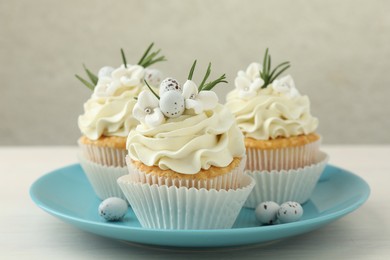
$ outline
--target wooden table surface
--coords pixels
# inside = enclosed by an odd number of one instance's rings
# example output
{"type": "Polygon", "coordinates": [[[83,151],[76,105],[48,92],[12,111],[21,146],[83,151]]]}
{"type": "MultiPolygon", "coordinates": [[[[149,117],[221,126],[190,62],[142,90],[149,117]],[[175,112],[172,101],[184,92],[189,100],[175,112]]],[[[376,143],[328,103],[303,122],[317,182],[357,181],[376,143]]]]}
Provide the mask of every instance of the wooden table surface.
{"type": "Polygon", "coordinates": [[[390,259],[390,146],[366,146],[324,145],[322,149],[330,155],[330,164],[352,171],[367,181],[371,189],[371,194],[368,200],[362,207],[348,215],[320,229],[301,235],[269,244],[252,245],[236,248],[192,249],[168,248],[126,243],[102,237],[82,231],[53,217],[36,206],[29,196],[29,187],[40,176],[55,169],[77,162],[77,147],[0,147],[0,206],[3,211],[0,215],[0,259],[129,259],[193,259],[218,258],[265,259],[269,258],[278,259],[390,259]]]}

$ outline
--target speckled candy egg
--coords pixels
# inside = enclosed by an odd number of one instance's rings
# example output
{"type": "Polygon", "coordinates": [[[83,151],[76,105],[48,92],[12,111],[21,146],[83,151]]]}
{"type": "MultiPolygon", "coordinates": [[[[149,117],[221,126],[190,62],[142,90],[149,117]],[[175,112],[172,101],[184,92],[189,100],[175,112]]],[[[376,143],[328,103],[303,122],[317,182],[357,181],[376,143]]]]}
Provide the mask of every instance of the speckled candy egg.
{"type": "Polygon", "coordinates": [[[98,209],[99,215],[108,221],[117,221],[123,218],[127,211],[128,207],[128,206],[126,201],[120,198],[114,197],[110,197],[101,202],[98,209]]]}
{"type": "Polygon", "coordinates": [[[278,218],[281,223],[288,223],[297,221],[302,217],[303,213],[303,209],[301,205],[299,203],[290,201],[282,204],[279,209],[277,215],[278,218]]]}
{"type": "Polygon", "coordinates": [[[160,98],[159,105],[162,112],[165,116],[172,118],[178,117],[178,116],[182,115],[185,109],[184,97],[182,96],[181,92],[175,91],[168,91],[164,93],[160,96],[160,98]]]}
{"type": "Polygon", "coordinates": [[[261,203],[256,207],[255,212],[256,218],[260,223],[265,224],[274,224],[277,220],[277,214],[280,206],[275,202],[271,201],[261,203]]]}
{"type": "Polygon", "coordinates": [[[149,84],[153,86],[158,87],[160,84],[162,80],[162,72],[156,69],[151,69],[147,68],[146,70],[145,68],[145,74],[144,78],[148,83],[149,84]]]}
{"type": "Polygon", "coordinates": [[[172,78],[166,78],[161,82],[159,90],[159,94],[160,96],[164,94],[165,92],[173,90],[177,91],[182,92],[182,87],[177,80],[176,80],[172,78]]]}

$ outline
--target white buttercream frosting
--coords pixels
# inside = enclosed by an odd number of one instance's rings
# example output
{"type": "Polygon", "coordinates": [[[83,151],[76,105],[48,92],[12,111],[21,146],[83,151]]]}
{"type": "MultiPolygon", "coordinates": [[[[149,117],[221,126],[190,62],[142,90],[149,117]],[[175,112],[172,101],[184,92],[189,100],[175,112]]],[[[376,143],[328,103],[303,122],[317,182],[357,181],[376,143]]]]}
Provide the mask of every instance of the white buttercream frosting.
{"type": "Polygon", "coordinates": [[[118,96],[108,97],[97,97],[89,99],[84,105],[85,113],[78,118],[78,124],[81,132],[91,140],[96,140],[103,135],[106,136],[119,136],[126,137],[131,129],[135,127],[139,122],[132,116],[132,111],[136,101],[134,95],[131,91],[127,91],[118,96]]]}
{"type": "Polygon", "coordinates": [[[257,92],[257,91],[264,83],[263,79],[260,77],[260,73],[262,70],[262,65],[258,63],[252,62],[245,71],[240,70],[237,75],[235,79],[235,85],[238,91],[238,94],[240,98],[245,99],[249,99],[255,96],[257,92]]]}
{"type": "Polygon", "coordinates": [[[227,100],[226,105],[235,116],[237,124],[246,137],[250,137],[259,140],[263,140],[274,139],[278,137],[288,137],[312,133],[318,128],[318,119],[312,116],[310,112],[310,102],[308,96],[301,96],[296,89],[291,76],[287,76],[278,80],[264,88],[257,90],[256,95],[243,99],[240,93],[242,89],[237,87],[227,95],[227,100]]]}
{"type": "Polygon", "coordinates": [[[113,69],[109,67],[104,67],[98,72],[99,78],[98,82],[94,90],[93,97],[104,97],[117,96],[121,94],[126,91],[130,91],[134,94],[140,93],[139,88],[143,86],[144,84],[145,69],[141,66],[137,65],[133,65],[127,64],[127,68],[123,65],[116,69],[113,69]]]}
{"type": "Polygon", "coordinates": [[[145,74],[145,69],[138,65],[133,65],[127,64],[127,68],[123,65],[116,69],[109,67],[104,67],[98,72],[99,77],[98,82],[90,99],[84,105],[84,114],[78,117],[78,124],[81,132],[91,140],[96,140],[103,135],[106,136],[119,136],[126,137],[131,129],[137,125],[138,121],[133,117],[132,112],[133,108],[136,103],[135,97],[145,88],[143,81],[145,74]]]}
{"type": "Polygon", "coordinates": [[[131,160],[140,161],[144,164],[150,166],[157,166],[162,170],[170,169],[176,172],[184,174],[196,174],[202,169],[209,169],[210,166],[225,167],[231,163],[234,157],[241,157],[245,154],[245,150],[242,133],[235,123],[233,116],[225,106],[219,104],[214,108],[195,115],[191,110],[186,110],[186,113],[176,118],[168,118],[164,123],[153,127],[146,124],[142,123],[130,132],[127,141],[127,147],[131,160]]]}

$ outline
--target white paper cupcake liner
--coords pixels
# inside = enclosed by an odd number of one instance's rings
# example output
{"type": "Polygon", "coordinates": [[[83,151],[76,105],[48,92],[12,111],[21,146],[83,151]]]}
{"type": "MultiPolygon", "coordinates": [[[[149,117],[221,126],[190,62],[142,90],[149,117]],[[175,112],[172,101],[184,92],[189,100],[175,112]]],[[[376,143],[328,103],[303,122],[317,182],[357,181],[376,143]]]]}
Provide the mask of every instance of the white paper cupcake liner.
{"type": "Polygon", "coordinates": [[[305,166],[313,164],[315,162],[319,149],[321,143],[321,139],[316,141],[305,145],[294,147],[289,147],[277,149],[266,149],[246,148],[247,160],[246,169],[253,171],[260,171],[285,170],[302,168],[305,166]]]}
{"type": "Polygon", "coordinates": [[[122,149],[106,147],[100,147],[95,145],[85,144],[84,144],[79,141],[78,140],[78,144],[84,157],[89,160],[97,163],[102,165],[111,166],[117,166],[122,167],[126,166],[125,159],[127,154],[127,150],[126,149],[122,149]]]}
{"type": "Polygon", "coordinates": [[[117,197],[126,199],[117,183],[117,179],[122,176],[128,174],[127,167],[117,167],[101,165],[94,162],[88,160],[81,155],[79,155],[79,159],[81,166],[87,177],[96,195],[102,200],[111,197],[117,197]]]}
{"type": "Polygon", "coordinates": [[[241,180],[244,174],[244,169],[246,161],[246,157],[245,156],[241,158],[239,165],[230,172],[216,177],[211,179],[200,180],[178,179],[163,176],[159,176],[152,174],[148,174],[141,171],[135,168],[131,162],[131,158],[127,157],[126,162],[128,166],[129,173],[133,175],[134,180],[141,183],[147,183],[151,185],[156,184],[160,186],[165,185],[169,186],[184,187],[191,188],[191,187],[199,189],[203,188],[208,189],[217,189],[215,190],[225,189],[226,190],[231,188],[234,189],[240,187],[241,180]]]}
{"type": "Polygon", "coordinates": [[[243,176],[240,188],[227,190],[201,189],[171,186],[164,185],[160,186],[156,184],[150,185],[146,183],[137,182],[133,175],[129,174],[118,179],[118,183],[126,197],[143,228],[160,229],[226,229],[232,227],[244,203],[254,186],[254,180],[247,175],[243,176]]]}
{"type": "Polygon", "coordinates": [[[245,203],[244,207],[255,208],[260,202],[273,201],[279,204],[289,201],[295,201],[302,204],[309,199],[328,161],[328,155],[322,152],[318,152],[316,163],[306,167],[297,169],[276,171],[246,171],[250,176],[254,178],[256,185],[245,203]]]}

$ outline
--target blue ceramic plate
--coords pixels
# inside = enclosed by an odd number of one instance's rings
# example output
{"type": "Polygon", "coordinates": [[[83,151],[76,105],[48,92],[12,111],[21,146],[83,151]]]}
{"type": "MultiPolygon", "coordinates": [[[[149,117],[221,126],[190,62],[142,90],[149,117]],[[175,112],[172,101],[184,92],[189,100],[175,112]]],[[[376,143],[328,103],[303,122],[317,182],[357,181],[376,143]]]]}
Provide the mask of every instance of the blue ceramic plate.
{"type": "Polygon", "coordinates": [[[260,226],[255,219],[254,210],[243,208],[233,228],[221,230],[158,230],[146,229],[141,227],[130,207],[123,221],[111,223],[103,221],[98,214],[99,199],[95,195],[79,164],[75,164],[51,172],[41,177],[31,186],[30,194],[34,202],[44,210],[56,217],[78,228],[103,236],[125,241],[164,246],[189,247],[208,247],[237,246],[271,241],[285,238],[308,232],[321,227],[351,212],[361,206],[368,198],[370,191],[368,184],[359,177],[345,170],[332,166],[327,166],[309,201],[303,205],[304,215],[300,221],[292,223],[267,226],[260,226]]]}

